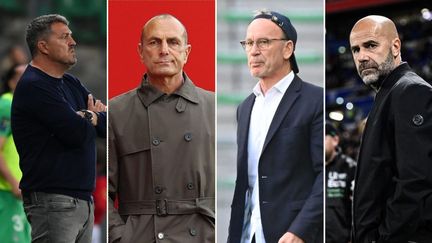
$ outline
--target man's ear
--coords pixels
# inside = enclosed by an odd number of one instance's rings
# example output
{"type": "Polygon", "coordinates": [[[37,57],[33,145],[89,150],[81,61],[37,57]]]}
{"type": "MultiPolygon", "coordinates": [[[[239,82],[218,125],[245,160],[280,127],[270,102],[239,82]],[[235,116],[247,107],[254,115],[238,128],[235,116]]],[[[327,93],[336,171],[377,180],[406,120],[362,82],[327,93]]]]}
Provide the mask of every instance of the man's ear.
{"type": "Polygon", "coordinates": [[[189,54],[191,51],[191,46],[189,43],[186,47],[185,52],[185,63],[186,65],[189,54]]]}
{"type": "Polygon", "coordinates": [[[394,40],[393,38],[391,49],[393,57],[398,57],[400,55],[401,47],[401,42],[399,38],[395,38],[394,40]]]}
{"type": "Polygon", "coordinates": [[[142,51],[143,53],[143,48],[142,43],[138,43],[137,50],[137,52],[140,58],[141,63],[145,63],[143,61],[143,55],[142,51]]]}
{"type": "Polygon", "coordinates": [[[49,51],[49,49],[46,41],[42,40],[39,40],[37,43],[37,48],[42,54],[46,54],[47,55],[49,51]]]}
{"type": "Polygon", "coordinates": [[[294,44],[292,40],[289,40],[285,42],[285,45],[283,51],[283,55],[284,59],[288,60],[291,57],[294,50],[294,44]]]}

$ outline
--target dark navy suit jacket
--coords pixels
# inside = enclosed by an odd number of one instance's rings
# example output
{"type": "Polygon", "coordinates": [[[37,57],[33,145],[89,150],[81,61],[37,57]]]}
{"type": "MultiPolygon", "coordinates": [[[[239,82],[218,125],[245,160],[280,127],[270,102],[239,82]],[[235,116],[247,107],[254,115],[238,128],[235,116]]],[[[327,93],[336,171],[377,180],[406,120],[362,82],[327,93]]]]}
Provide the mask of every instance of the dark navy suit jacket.
{"type": "MultiPolygon", "coordinates": [[[[300,237],[307,243],[323,241],[323,89],[303,81],[296,75],[293,81],[288,88],[281,101],[274,116],[265,140],[258,167],[259,193],[262,225],[266,242],[271,243],[277,242],[283,234],[289,231],[300,237]]],[[[238,153],[237,158],[237,178],[232,206],[228,243],[239,243],[241,238],[244,218],[245,204],[245,197],[248,186],[248,154],[247,150],[249,127],[251,112],[256,96],[252,94],[238,107],[237,114],[238,127],[237,134],[238,153]]]]}

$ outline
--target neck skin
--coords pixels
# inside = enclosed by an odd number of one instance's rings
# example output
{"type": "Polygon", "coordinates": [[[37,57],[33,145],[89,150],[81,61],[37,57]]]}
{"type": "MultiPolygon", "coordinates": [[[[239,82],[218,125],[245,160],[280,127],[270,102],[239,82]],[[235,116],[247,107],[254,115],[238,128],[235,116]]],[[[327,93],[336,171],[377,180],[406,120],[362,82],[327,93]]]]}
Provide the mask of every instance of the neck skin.
{"type": "Polygon", "coordinates": [[[181,87],[183,83],[183,79],[182,72],[180,72],[180,73],[173,76],[153,76],[150,74],[148,75],[148,79],[151,84],[156,88],[162,92],[167,94],[171,94],[177,90],[181,87]]]}
{"type": "Polygon", "coordinates": [[[327,165],[331,163],[334,159],[335,158],[337,153],[335,152],[337,151],[333,150],[331,155],[329,159],[325,161],[326,166],[327,165]]]}
{"type": "Polygon", "coordinates": [[[55,62],[45,57],[41,56],[43,54],[37,54],[32,60],[30,64],[30,65],[41,70],[50,76],[57,78],[62,78],[64,74],[69,68],[70,67],[66,65],[58,62],[55,62]]]}
{"type": "Polygon", "coordinates": [[[265,95],[268,90],[269,90],[275,85],[282,79],[291,72],[291,69],[289,67],[288,69],[284,69],[280,70],[278,74],[277,74],[272,77],[267,77],[261,78],[259,82],[262,93],[265,95]]]}

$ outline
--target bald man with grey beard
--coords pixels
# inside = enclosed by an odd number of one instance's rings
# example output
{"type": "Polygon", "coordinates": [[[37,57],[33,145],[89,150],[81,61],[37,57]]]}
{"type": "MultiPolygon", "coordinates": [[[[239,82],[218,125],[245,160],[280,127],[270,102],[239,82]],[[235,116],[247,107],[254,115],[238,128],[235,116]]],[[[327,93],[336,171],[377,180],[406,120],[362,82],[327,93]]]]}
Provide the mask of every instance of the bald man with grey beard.
{"type": "Polygon", "coordinates": [[[432,242],[432,86],[411,70],[408,64],[402,61],[401,54],[401,44],[395,24],[387,17],[371,15],[360,19],[353,27],[350,34],[350,45],[356,67],[359,75],[365,84],[373,88],[376,92],[375,100],[366,124],[360,149],[355,180],[353,208],[353,243],[388,242],[432,242]]]}

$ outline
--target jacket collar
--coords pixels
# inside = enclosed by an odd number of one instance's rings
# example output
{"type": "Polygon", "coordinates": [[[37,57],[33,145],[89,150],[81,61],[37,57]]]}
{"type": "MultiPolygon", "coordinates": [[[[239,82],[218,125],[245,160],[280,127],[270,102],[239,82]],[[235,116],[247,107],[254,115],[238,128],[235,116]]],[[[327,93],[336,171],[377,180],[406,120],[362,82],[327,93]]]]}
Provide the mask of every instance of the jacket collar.
{"type": "Polygon", "coordinates": [[[300,94],[301,89],[302,85],[302,80],[295,74],[293,81],[285,92],[284,96],[282,98],[274,116],[270,126],[263,146],[262,151],[264,151],[271,140],[279,128],[284,119],[296,101],[300,94]]]}
{"type": "MultiPolygon", "coordinates": [[[[300,94],[302,86],[302,80],[295,74],[292,82],[287,89],[277,109],[272,121],[264,143],[262,151],[264,151],[268,144],[271,140],[279,128],[283,120],[289,111],[296,101],[300,94]]],[[[250,94],[241,106],[242,108],[238,110],[238,124],[242,124],[238,126],[238,143],[242,146],[239,146],[239,154],[245,154],[247,150],[247,144],[249,129],[251,112],[256,98],[255,94],[250,94]]]]}
{"type": "MultiPolygon", "coordinates": [[[[137,91],[137,93],[140,98],[145,106],[147,107],[154,102],[159,98],[166,94],[154,87],[148,80],[148,75],[144,73],[141,84],[137,91]]],[[[196,87],[184,72],[183,75],[183,79],[184,81],[182,86],[176,91],[170,95],[177,95],[182,97],[190,102],[198,104],[198,95],[196,89],[196,87]]]]}
{"type": "Polygon", "coordinates": [[[403,62],[392,71],[391,72],[387,77],[382,80],[380,87],[379,86],[377,90],[378,92],[383,89],[388,89],[392,87],[403,75],[411,70],[410,66],[405,62],[403,62]]]}

